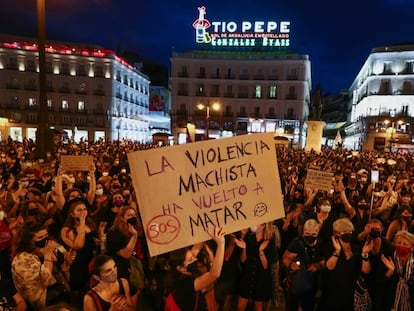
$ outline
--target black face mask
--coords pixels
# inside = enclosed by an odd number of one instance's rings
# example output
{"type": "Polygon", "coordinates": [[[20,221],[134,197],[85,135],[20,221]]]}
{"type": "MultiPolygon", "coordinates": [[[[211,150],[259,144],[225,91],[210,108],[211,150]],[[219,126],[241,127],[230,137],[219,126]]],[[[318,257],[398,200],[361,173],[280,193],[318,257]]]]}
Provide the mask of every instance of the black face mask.
{"type": "Polygon", "coordinates": [[[304,236],[303,237],[304,241],[308,243],[309,244],[313,244],[317,239],[317,237],[316,236],[306,235],[304,236]]]}
{"type": "Polygon", "coordinates": [[[34,245],[38,248],[45,248],[47,244],[48,240],[48,237],[45,237],[44,239],[37,241],[34,242],[34,245]]]}
{"type": "Polygon", "coordinates": [[[132,217],[128,219],[127,222],[129,224],[133,226],[136,226],[137,222],[137,217],[132,217]]]}
{"type": "Polygon", "coordinates": [[[350,243],[351,242],[353,237],[351,233],[346,233],[348,234],[344,234],[340,236],[340,238],[343,242],[348,243],[350,243]]]}
{"type": "Polygon", "coordinates": [[[30,210],[29,208],[27,212],[28,216],[35,216],[39,215],[39,211],[38,208],[31,208],[30,210]]]}
{"type": "Polygon", "coordinates": [[[370,234],[369,234],[372,239],[373,239],[377,238],[381,236],[381,230],[371,229],[370,234]]]}
{"type": "Polygon", "coordinates": [[[197,260],[191,263],[187,266],[187,271],[193,273],[198,271],[198,264],[197,260]]]}
{"type": "Polygon", "coordinates": [[[401,216],[401,218],[403,221],[410,222],[412,217],[410,216],[401,216]]]}
{"type": "Polygon", "coordinates": [[[366,204],[358,204],[358,208],[361,209],[365,210],[368,209],[368,205],[366,204]]]}

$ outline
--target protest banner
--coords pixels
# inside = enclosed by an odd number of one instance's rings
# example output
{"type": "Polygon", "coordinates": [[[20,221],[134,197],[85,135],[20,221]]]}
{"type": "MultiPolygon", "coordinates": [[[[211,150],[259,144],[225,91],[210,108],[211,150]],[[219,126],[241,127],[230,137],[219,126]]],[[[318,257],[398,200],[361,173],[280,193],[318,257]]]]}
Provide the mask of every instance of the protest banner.
{"type": "Polygon", "coordinates": [[[212,231],[215,226],[223,227],[226,233],[232,233],[250,226],[275,220],[284,216],[284,210],[273,133],[246,135],[229,138],[145,150],[128,153],[128,157],[133,185],[136,191],[144,230],[148,244],[150,255],[153,256],[210,239],[206,231],[212,231]]]}
{"type": "Polygon", "coordinates": [[[64,169],[66,171],[87,171],[91,170],[92,167],[94,167],[93,157],[92,156],[82,155],[61,155],[60,167],[64,169]]]}
{"type": "Polygon", "coordinates": [[[329,192],[332,188],[333,177],[333,173],[331,172],[322,171],[311,169],[307,169],[307,173],[305,181],[305,187],[308,187],[313,189],[317,189],[323,191],[327,191],[329,192]]]}

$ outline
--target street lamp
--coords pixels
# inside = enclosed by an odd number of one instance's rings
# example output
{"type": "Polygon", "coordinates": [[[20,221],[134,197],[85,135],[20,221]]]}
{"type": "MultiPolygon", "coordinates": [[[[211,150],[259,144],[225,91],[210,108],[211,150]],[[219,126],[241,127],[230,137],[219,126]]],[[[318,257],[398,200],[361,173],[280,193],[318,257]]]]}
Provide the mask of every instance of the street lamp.
{"type": "Polygon", "coordinates": [[[207,104],[205,104],[201,102],[197,105],[198,110],[202,110],[206,109],[206,117],[205,134],[205,138],[203,139],[208,140],[209,138],[209,131],[210,113],[210,108],[216,111],[220,110],[220,104],[216,102],[215,102],[210,105],[210,103],[208,100],[207,104]]]}
{"type": "Polygon", "coordinates": [[[36,151],[38,155],[43,157],[46,155],[46,151],[52,151],[47,149],[52,147],[51,144],[52,139],[51,138],[49,126],[49,120],[47,103],[46,86],[46,64],[45,41],[46,34],[45,27],[45,0],[37,0],[37,15],[38,37],[39,68],[39,113],[37,134],[36,141],[37,146],[36,151]]]}

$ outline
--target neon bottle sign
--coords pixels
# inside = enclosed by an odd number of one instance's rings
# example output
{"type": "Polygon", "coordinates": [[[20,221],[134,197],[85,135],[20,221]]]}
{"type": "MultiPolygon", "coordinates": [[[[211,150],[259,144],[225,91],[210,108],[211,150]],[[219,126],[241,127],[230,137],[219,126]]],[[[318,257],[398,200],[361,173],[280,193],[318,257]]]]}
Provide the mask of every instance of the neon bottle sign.
{"type": "Polygon", "coordinates": [[[208,44],[213,46],[246,47],[262,46],[263,47],[286,47],[290,46],[290,21],[283,21],[279,22],[273,21],[243,21],[239,23],[232,21],[228,22],[224,21],[216,21],[210,22],[206,17],[206,8],[202,6],[198,8],[199,15],[192,25],[195,30],[195,41],[199,44],[208,44]],[[208,29],[212,26],[212,31],[208,33],[208,29]]]}

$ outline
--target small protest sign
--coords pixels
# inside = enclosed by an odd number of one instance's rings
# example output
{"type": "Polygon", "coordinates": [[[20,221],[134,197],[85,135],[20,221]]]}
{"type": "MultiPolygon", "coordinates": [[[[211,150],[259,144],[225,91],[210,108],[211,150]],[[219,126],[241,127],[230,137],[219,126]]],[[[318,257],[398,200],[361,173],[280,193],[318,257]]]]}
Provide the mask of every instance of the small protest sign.
{"type": "Polygon", "coordinates": [[[92,167],[94,167],[93,157],[92,156],[80,155],[61,155],[60,167],[66,171],[87,171],[91,170],[92,167]]]}
{"type": "Polygon", "coordinates": [[[333,173],[331,172],[322,171],[311,169],[307,169],[307,173],[305,181],[305,187],[307,187],[324,191],[330,191],[332,188],[333,177],[333,173]]]}

